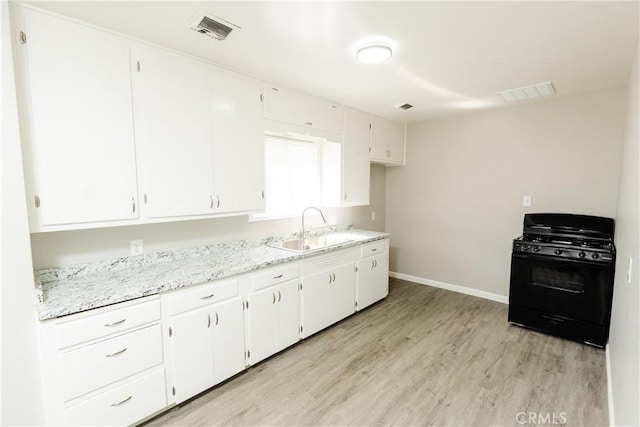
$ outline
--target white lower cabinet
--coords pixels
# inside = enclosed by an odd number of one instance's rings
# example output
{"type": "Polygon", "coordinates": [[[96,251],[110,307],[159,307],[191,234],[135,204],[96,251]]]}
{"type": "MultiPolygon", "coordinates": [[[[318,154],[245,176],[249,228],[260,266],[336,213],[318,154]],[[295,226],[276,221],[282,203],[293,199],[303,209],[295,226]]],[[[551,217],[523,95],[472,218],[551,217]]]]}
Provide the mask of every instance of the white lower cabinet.
{"type": "Polygon", "coordinates": [[[60,425],[131,425],[165,408],[167,404],[164,358],[161,328],[161,314],[159,297],[155,296],[41,323],[44,379],[43,383],[46,397],[47,424],[60,425]]]}
{"type": "Polygon", "coordinates": [[[363,258],[357,262],[356,287],[356,292],[357,310],[361,310],[374,303],[386,297],[389,291],[388,282],[388,239],[361,247],[363,258]]]}
{"type": "Polygon", "coordinates": [[[388,238],[310,257],[300,261],[284,263],[254,272],[81,313],[41,323],[41,334],[47,418],[47,425],[130,425],[139,423],[174,404],[178,404],[237,374],[246,368],[351,315],[388,295],[388,238]]]}
{"type": "Polygon", "coordinates": [[[254,364],[299,341],[299,311],[298,280],[294,279],[287,282],[254,292],[249,293],[248,298],[249,337],[250,347],[249,346],[251,364],[254,364]]]}
{"type": "Polygon", "coordinates": [[[357,256],[357,248],[350,248],[311,258],[300,263],[302,314],[302,336],[307,337],[354,313],[355,309],[355,260],[357,256]]]}
{"type": "MultiPolygon", "coordinates": [[[[240,295],[233,298],[171,316],[168,323],[169,348],[171,353],[172,367],[171,390],[175,402],[179,403],[242,371],[245,367],[244,352],[243,300],[240,295]]],[[[209,295],[207,288],[203,289],[205,294],[201,298],[215,298],[215,286],[209,295]]],[[[178,293],[171,297],[183,301],[183,296],[178,293]]],[[[221,287],[225,288],[224,282],[221,287]]]]}

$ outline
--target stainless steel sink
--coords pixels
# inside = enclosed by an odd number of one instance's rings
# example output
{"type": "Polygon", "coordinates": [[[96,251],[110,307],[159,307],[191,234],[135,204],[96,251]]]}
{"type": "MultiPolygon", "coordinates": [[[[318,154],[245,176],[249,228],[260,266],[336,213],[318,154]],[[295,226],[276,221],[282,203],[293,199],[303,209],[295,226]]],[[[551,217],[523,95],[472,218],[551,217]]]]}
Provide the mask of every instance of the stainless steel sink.
{"type": "Polygon", "coordinates": [[[324,235],[320,236],[313,236],[302,239],[292,239],[279,242],[275,242],[267,245],[276,248],[301,253],[325,248],[338,245],[352,241],[352,239],[337,235],[324,235]]]}

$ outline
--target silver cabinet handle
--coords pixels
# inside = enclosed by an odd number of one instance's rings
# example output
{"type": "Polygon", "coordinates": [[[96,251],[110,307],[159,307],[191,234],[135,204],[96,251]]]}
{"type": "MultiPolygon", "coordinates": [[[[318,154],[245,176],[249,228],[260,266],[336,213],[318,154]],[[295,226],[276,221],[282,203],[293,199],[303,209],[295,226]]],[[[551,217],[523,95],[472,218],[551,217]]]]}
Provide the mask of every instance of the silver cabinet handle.
{"type": "Polygon", "coordinates": [[[128,348],[123,348],[123,349],[114,353],[108,354],[104,356],[109,358],[118,356],[124,353],[127,349],[128,348]]]}
{"type": "Polygon", "coordinates": [[[276,276],[273,276],[273,280],[274,279],[282,278],[283,276],[283,274],[280,274],[276,276]]]}
{"type": "Polygon", "coordinates": [[[116,403],[112,403],[111,406],[114,407],[120,406],[126,403],[131,400],[133,396],[131,395],[125,399],[121,401],[116,403]]]}
{"type": "Polygon", "coordinates": [[[125,322],[126,320],[126,318],[124,318],[120,320],[112,323],[104,324],[105,327],[112,327],[117,326],[125,322]]]}
{"type": "Polygon", "coordinates": [[[332,282],[332,275],[330,272],[329,277],[329,284],[333,283],[332,282]]]}
{"type": "Polygon", "coordinates": [[[370,268],[375,268],[375,262],[376,261],[372,260],[372,267],[370,268]]]}
{"type": "Polygon", "coordinates": [[[212,298],[215,294],[216,293],[212,293],[206,296],[201,297],[199,298],[203,300],[207,299],[212,298]]]}
{"type": "Polygon", "coordinates": [[[278,291],[278,302],[282,301],[281,300],[281,293],[282,292],[278,291]]]}
{"type": "Polygon", "coordinates": [[[377,248],[372,248],[371,251],[373,252],[377,251],[377,248]]]}
{"type": "Polygon", "coordinates": [[[347,192],[345,192],[344,197],[345,202],[347,199],[347,192]]]}
{"type": "Polygon", "coordinates": [[[210,195],[210,208],[213,208],[213,197],[214,196],[210,195]]]}
{"type": "Polygon", "coordinates": [[[220,206],[220,199],[219,195],[216,196],[217,199],[217,203],[216,207],[219,208],[220,206]]]}
{"type": "Polygon", "coordinates": [[[311,122],[305,122],[305,125],[311,126],[314,124],[311,122]]]}
{"type": "Polygon", "coordinates": [[[132,196],[131,200],[132,202],[132,212],[135,213],[136,209],[136,205],[135,200],[132,196]]]}
{"type": "Polygon", "coordinates": [[[275,304],[276,300],[276,294],[274,293],[272,293],[273,299],[272,304],[275,304]]]}
{"type": "Polygon", "coordinates": [[[207,314],[208,323],[207,324],[207,328],[210,328],[211,324],[211,318],[209,314],[207,314]]]}
{"type": "Polygon", "coordinates": [[[218,325],[219,321],[219,317],[217,311],[215,314],[215,325],[218,325]]]}
{"type": "Polygon", "coordinates": [[[335,273],[332,273],[333,277],[333,280],[335,283],[336,279],[335,273]]]}

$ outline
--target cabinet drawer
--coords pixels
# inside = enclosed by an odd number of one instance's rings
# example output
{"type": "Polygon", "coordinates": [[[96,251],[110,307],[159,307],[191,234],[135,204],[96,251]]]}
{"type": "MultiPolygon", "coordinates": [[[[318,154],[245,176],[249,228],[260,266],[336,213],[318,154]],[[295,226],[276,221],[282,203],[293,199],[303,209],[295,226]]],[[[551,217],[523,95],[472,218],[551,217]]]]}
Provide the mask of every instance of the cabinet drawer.
{"type": "Polygon", "coordinates": [[[86,393],[108,385],[141,371],[159,364],[163,361],[160,325],[156,325],[109,339],[75,350],[60,354],[59,360],[63,385],[63,400],[67,401],[86,393]]]}
{"type": "Polygon", "coordinates": [[[292,263],[281,266],[270,268],[258,274],[253,276],[253,291],[261,289],[296,278],[298,275],[298,267],[297,263],[292,263]]]}
{"type": "Polygon", "coordinates": [[[378,241],[361,246],[361,257],[366,257],[376,255],[385,252],[385,240],[380,240],[378,241]]]}
{"type": "Polygon", "coordinates": [[[132,328],[156,321],[160,320],[160,300],[155,300],[127,306],[110,310],[97,314],[68,321],[62,321],[56,327],[57,332],[58,348],[63,348],[100,338],[114,333],[128,330],[132,328]]]}
{"type": "Polygon", "coordinates": [[[130,425],[162,409],[167,406],[165,387],[165,377],[164,368],[115,388],[79,404],[69,407],[66,411],[69,424],[74,425],[130,425]]]}
{"type": "Polygon", "coordinates": [[[168,296],[170,314],[173,315],[220,301],[237,296],[238,292],[237,279],[228,279],[214,282],[191,289],[182,290],[168,296]]]}

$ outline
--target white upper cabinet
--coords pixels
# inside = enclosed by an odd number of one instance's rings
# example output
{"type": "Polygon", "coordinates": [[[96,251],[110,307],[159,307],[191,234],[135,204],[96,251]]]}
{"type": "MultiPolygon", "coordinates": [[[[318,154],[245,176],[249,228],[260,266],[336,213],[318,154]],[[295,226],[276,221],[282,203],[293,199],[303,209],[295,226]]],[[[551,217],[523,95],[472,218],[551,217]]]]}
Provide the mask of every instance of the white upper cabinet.
{"type": "Polygon", "coordinates": [[[140,163],[140,192],[143,199],[145,216],[152,218],[212,214],[214,209],[213,180],[213,163],[211,84],[210,68],[200,62],[156,48],[140,46],[135,48],[132,63],[134,78],[134,107],[140,163]]]}
{"type": "Polygon", "coordinates": [[[370,118],[369,114],[347,108],[344,108],[344,130],[342,143],[324,142],[323,147],[323,205],[343,207],[365,205],[369,205],[370,183],[370,160],[369,156],[370,136],[370,118]]]}
{"type": "Polygon", "coordinates": [[[405,148],[405,125],[401,123],[390,121],[376,116],[372,116],[371,121],[371,149],[370,158],[371,162],[392,165],[400,165],[404,164],[405,148]]]}
{"type": "Polygon", "coordinates": [[[23,11],[23,25],[16,25],[26,36],[26,43],[17,45],[19,60],[18,74],[22,76],[23,90],[27,96],[22,100],[21,107],[25,153],[25,166],[32,231],[41,231],[48,226],[130,220],[138,217],[138,208],[133,120],[131,105],[131,86],[129,44],[120,38],[73,23],[30,11],[23,11]]]}
{"type": "Polygon", "coordinates": [[[214,157],[213,163],[214,179],[214,212],[219,213],[260,211],[264,209],[264,174],[262,117],[263,113],[262,100],[262,83],[253,79],[221,70],[216,70],[211,73],[212,80],[212,92],[211,96],[214,157]]]}
{"type": "Polygon", "coordinates": [[[269,119],[334,133],[338,134],[342,134],[342,107],[335,103],[316,98],[288,89],[268,84],[264,84],[264,117],[269,119]]]}

